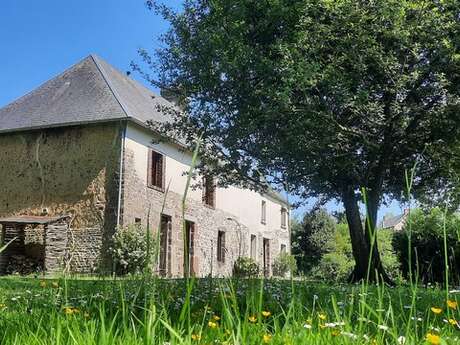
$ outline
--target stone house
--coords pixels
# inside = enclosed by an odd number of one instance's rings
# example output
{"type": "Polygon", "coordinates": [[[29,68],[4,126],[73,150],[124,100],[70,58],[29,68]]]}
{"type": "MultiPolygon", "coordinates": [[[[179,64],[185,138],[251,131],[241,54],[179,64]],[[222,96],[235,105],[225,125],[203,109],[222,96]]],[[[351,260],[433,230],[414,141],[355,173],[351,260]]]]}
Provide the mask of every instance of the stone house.
{"type": "Polygon", "coordinates": [[[403,230],[405,224],[409,215],[409,210],[405,209],[403,213],[399,215],[395,216],[389,215],[385,215],[382,220],[381,228],[384,229],[390,229],[394,231],[399,231],[403,230]]]}
{"type": "MultiPolygon", "coordinates": [[[[168,101],[123,74],[97,56],[90,55],[61,74],[0,110],[0,223],[3,241],[14,239],[12,245],[0,255],[0,271],[4,272],[13,259],[19,257],[33,258],[47,271],[67,269],[76,272],[91,272],[110,266],[108,252],[111,237],[118,227],[129,224],[140,224],[160,233],[160,250],[158,270],[161,275],[171,277],[183,276],[184,260],[181,201],[186,182],[184,174],[191,165],[192,154],[179,145],[158,140],[161,135],[145,125],[147,120],[168,121],[167,115],[158,111],[158,105],[169,105],[168,101]]],[[[186,241],[190,250],[190,270],[197,276],[223,276],[231,274],[233,263],[238,256],[252,256],[267,275],[271,275],[271,264],[281,251],[290,252],[289,205],[283,197],[273,192],[264,195],[237,187],[219,188],[209,181],[204,181],[201,187],[189,191],[185,212],[186,241]]]]}

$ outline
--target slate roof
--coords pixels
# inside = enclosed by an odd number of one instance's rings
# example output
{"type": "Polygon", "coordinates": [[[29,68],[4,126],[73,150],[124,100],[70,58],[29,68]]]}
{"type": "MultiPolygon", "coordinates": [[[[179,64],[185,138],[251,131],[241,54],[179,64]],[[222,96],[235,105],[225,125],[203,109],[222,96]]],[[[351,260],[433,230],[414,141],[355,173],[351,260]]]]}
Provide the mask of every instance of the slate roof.
{"type": "Polygon", "coordinates": [[[382,222],[382,228],[392,228],[399,224],[400,222],[404,221],[406,214],[403,213],[403,214],[387,218],[384,218],[382,222]]]}
{"type": "Polygon", "coordinates": [[[139,123],[144,123],[148,120],[163,122],[168,120],[167,116],[157,110],[157,104],[170,105],[170,103],[116,69],[100,58],[94,55],[90,55],[54,78],[45,83],[33,91],[0,109],[0,133],[33,129],[129,119],[139,123]]]}

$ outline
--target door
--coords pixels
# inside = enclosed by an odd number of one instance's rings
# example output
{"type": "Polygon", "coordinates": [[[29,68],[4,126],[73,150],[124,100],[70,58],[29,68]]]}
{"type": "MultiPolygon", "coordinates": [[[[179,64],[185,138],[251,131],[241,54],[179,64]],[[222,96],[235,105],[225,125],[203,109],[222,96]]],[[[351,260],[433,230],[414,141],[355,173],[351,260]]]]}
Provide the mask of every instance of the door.
{"type": "Polygon", "coordinates": [[[263,240],[263,259],[264,275],[265,277],[269,277],[270,273],[270,243],[269,239],[265,238],[263,240]]]}
{"type": "Polygon", "coordinates": [[[170,276],[171,272],[171,230],[172,226],[171,217],[166,215],[161,215],[160,241],[159,266],[159,272],[160,276],[165,277],[170,276]]]}
{"type": "Polygon", "coordinates": [[[194,276],[196,273],[194,265],[195,258],[194,254],[195,230],[195,223],[190,221],[185,221],[185,248],[186,252],[184,256],[184,276],[194,276]],[[185,259],[188,255],[188,260],[185,259]]]}

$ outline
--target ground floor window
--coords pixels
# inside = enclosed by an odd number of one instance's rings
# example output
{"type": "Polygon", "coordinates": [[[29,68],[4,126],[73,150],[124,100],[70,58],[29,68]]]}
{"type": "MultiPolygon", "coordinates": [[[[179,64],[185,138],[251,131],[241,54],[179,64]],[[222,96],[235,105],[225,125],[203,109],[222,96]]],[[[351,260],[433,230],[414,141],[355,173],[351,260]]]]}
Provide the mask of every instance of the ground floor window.
{"type": "Polygon", "coordinates": [[[223,231],[218,231],[217,246],[217,261],[223,263],[225,262],[225,232],[223,231]]]}

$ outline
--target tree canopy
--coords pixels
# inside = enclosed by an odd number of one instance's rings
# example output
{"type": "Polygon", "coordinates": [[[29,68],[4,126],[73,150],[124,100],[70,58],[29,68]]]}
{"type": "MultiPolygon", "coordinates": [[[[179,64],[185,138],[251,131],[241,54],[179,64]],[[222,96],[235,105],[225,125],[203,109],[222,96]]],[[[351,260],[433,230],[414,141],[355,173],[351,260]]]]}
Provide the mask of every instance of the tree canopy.
{"type": "Polygon", "coordinates": [[[418,162],[417,174],[413,182],[413,191],[432,190],[436,186],[448,186],[452,166],[457,165],[460,134],[460,63],[459,0],[424,1],[420,0],[339,1],[323,0],[187,0],[179,13],[153,1],[146,2],[171,23],[170,31],[164,36],[164,46],[153,60],[145,50],[141,55],[161,74],[156,84],[175,95],[187,116],[175,111],[175,124],[163,128],[191,141],[199,133],[203,135],[202,169],[219,176],[220,184],[238,183],[255,188],[265,181],[303,197],[317,197],[323,200],[338,199],[343,201],[350,230],[356,264],[353,280],[365,278],[368,262],[379,276],[384,276],[376,244],[373,240],[378,208],[385,196],[401,198],[405,182],[405,171],[418,162]],[[359,204],[365,197],[368,211],[364,227],[359,212],[359,204]]]}

